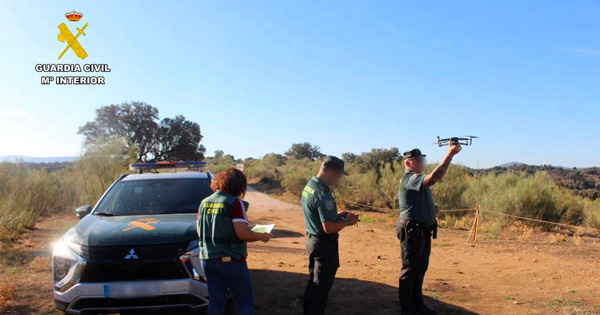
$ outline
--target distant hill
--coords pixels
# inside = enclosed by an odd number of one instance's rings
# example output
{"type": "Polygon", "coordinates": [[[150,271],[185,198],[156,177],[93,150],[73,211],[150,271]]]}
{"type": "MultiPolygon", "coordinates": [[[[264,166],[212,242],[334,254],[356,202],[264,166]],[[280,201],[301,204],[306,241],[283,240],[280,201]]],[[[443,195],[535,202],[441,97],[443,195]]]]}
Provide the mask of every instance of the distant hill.
{"type": "Polygon", "coordinates": [[[512,167],[514,166],[525,165],[524,163],[518,162],[507,162],[509,163],[505,163],[497,166],[497,167],[506,168],[512,167]]]}
{"type": "Polygon", "coordinates": [[[50,157],[36,157],[17,155],[8,155],[6,156],[0,156],[0,162],[14,162],[37,163],[51,163],[72,162],[77,161],[79,157],[75,156],[50,157]]]}

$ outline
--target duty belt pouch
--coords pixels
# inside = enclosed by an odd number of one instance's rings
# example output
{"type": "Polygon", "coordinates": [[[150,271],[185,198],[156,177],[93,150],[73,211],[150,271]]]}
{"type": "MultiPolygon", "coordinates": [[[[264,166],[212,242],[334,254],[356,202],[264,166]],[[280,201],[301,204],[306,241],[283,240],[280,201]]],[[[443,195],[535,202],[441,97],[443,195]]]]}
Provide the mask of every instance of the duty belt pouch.
{"type": "Polygon", "coordinates": [[[400,217],[396,223],[396,235],[399,240],[401,240],[401,238],[402,232],[404,228],[408,223],[409,222],[405,219],[401,218],[400,217]]]}

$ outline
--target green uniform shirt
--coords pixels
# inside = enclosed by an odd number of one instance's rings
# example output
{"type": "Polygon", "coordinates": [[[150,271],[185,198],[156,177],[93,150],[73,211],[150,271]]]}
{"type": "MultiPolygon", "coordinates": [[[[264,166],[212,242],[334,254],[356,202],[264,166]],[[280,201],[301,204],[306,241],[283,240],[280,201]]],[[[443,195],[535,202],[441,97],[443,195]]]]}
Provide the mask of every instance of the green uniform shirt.
{"type": "Polygon", "coordinates": [[[304,214],[306,229],[307,233],[315,235],[326,235],[322,225],[323,222],[334,222],[338,220],[337,209],[335,198],[330,189],[322,180],[314,176],[307,184],[304,189],[302,195],[302,206],[304,214]]]}
{"type": "Polygon", "coordinates": [[[400,181],[399,195],[400,217],[409,220],[421,222],[430,225],[435,224],[435,207],[432,196],[431,189],[427,187],[422,187],[423,181],[426,175],[407,171],[404,174],[400,181]]]}

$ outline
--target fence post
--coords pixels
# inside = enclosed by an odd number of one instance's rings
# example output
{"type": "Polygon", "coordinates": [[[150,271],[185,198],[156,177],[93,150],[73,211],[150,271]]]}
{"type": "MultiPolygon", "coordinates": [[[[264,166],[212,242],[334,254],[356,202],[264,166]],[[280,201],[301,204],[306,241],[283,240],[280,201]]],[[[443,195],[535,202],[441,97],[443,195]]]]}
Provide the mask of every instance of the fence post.
{"type": "Polygon", "coordinates": [[[478,229],[479,226],[481,209],[480,204],[477,204],[475,222],[474,238],[474,242],[476,242],[477,241],[478,229]]]}
{"type": "Polygon", "coordinates": [[[476,206],[476,211],[474,220],[471,231],[466,243],[470,243],[471,241],[476,242],[477,238],[478,229],[481,209],[479,202],[476,206]]]}

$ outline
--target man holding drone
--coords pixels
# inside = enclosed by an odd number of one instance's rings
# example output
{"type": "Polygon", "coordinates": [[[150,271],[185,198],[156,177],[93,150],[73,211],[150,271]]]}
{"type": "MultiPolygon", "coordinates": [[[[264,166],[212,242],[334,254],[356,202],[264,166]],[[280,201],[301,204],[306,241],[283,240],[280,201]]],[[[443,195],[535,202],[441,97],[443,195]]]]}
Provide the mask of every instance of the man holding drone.
{"type": "Polygon", "coordinates": [[[399,301],[403,315],[424,314],[436,314],[436,312],[428,308],[424,303],[422,293],[423,279],[428,267],[431,248],[431,237],[436,237],[437,231],[436,217],[437,213],[437,208],[434,203],[430,187],[442,179],[447,171],[454,155],[458,154],[461,150],[461,142],[457,139],[448,139],[449,150],[442,162],[429,174],[424,174],[426,167],[425,157],[418,148],[403,153],[405,168],[405,173],[400,181],[399,196],[400,214],[397,226],[397,235],[400,240],[402,255],[402,267],[399,280],[399,301]]]}

